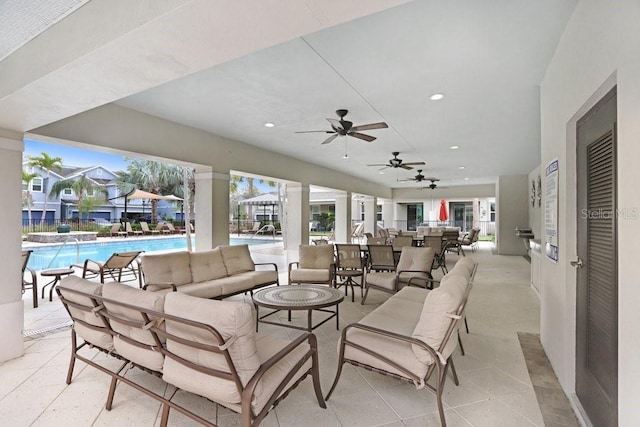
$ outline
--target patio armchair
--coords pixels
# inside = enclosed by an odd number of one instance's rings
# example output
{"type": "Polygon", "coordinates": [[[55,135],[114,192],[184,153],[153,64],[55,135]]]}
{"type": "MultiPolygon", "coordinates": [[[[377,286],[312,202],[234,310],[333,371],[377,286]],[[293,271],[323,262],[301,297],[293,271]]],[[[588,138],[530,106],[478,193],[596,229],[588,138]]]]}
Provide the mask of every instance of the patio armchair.
{"type": "Polygon", "coordinates": [[[433,269],[441,268],[444,275],[448,273],[447,268],[445,262],[445,243],[443,240],[442,233],[438,233],[436,234],[428,234],[423,237],[423,247],[431,247],[434,251],[433,269]]]}
{"type": "Polygon", "coordinates": [[[396,267],[393,248],[391,245],[377,244],[368,244],[368,262],[367,271],[395,271],[396,267]]]}
{"type": "Polygon", "coordinates": [[[361,248],[359,244],[336,244],[336,287],[345,286],[345,295],[348,296],[348,289],[350,286],[352,293],[352,302],[355,302],[355,297],[354,286],[359,286],[361,289],[361,298],[362,296],[363,281],[362,278],[365,273],[365,263],[361,255],[361,248]],[[355,278],[360,278],[360,283],[356,283],[355,278]],[[342,283],[338,283],[338,278],[343,279],[342,283]]]}
{"type": "Polygon", "coordinates": [[[385,245],[386,243],[386,239],[382,237],[368,237],[366,242],[368,246],[369,245],[385,245]]]}
{"type": "Polygon", "coordinates": [[[139,273],[139,266],[136,259],[143,251],[130,251],[132,252],[113,253],[107,261],[103,262],[95,261],[87,258],[82,265],[76,267],[82,267],[82,278],[89,279],[99,277],[101,283],[105,283],[105,277],[109,277],[113,280],[119,282],[135,280],[139,280],[139,287],[142,288],[142,279],[139,273]],[[122,280],[124,277],[133,277],[126,280],[122,280]]]}
{"type": "Polygon", "coordinates": [[[432,282],[433,278],[431,273],[434,255],[434,250],[431,248],[403,246],[397,267],[394,271],[389,271],[371,272],[367,273],[364,280],[365,286],[365,293],[361,303],[364,304],[371,288],[390,293],[396,293],[407,285],[422,286],[426,288],[432,288],[432,282]]]}
{"type": "Polygon", "coordinates": [[[413,244],[413,237],[410,235],[398,235],[393,239],[392,244],[397,247],[412,246],[413,244]]]}
{"type": "Polygon", "coordinates": [[[141,221],[140,223],[141,229],[143,233],[144,234],[159,235],[160,231],[161,230],[155,229],[150,229],[148,223],[144,221],[141,221]]]}
{"type": "Polygon", "coordinates": [[[38,299],[37,276],[35,270],[28,266],[28,261],[33,250],[23,250],[22,253],[22,272],[21,291],[24,295],[25,290],[32,289],[33,301],[33,308],[38,308],[38,299]],[[29,274],[25,280],[25,274],[27,271],[29,274]]]}
{"type": "Polygon", "coordinates": [[[290,263],[288,273],[288,281],[289,285],[306,283],[332,285],[335,278],[335,272],[334,249],[333,245],[328,244],[314,245],[299,245],[299,261],[290,263]]]}
{"type": "Polygon", "coordinates": [[[475,227],[469,232],[459,239],[461,250],[463,250],[463,246],[471,248],[472,252],[476,252],[478,245],[478,240],[480,229],[475,227]]]}

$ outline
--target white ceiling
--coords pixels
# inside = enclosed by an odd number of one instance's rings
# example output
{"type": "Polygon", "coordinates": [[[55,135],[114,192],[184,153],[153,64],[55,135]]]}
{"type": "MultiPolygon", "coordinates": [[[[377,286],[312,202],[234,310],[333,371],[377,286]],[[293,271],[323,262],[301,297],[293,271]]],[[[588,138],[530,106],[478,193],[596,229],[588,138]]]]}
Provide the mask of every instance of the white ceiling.
{"type": "Polygon", "coordinates": [[[382,175],[378,168],[365,165],[386,162],[396,150],[405,161],[426,161],[423,174],[440,178],[442,185],[494,183],[497,176],[527,173],[539,164],[539,86],[557,43],[576,2],[572,0],[462,1],[443,2],[416,1],[305,36],[225,63],[121,100],[117,104],[348,173],[392,187],[422,186],[416,183],[398,183],[396,179],[414,176],[418,172],[386,169],[382,175]],[[348,119],[357,124],[386,121],[390,128],[363,132],[379,138],[372,143],[341,136],[329,145],[320,145],[326,134],[295,134],[294,131],[330,129],[326,117],[335,118],[335,109],[349,109],[348,119]],[[442,101],[429,101],[429,95],[440,92],[446,94],[442,101]],[[275,122],[275,128],[264,128],[264,122],[275,122]],[[342,159],[346,149],[350,159],[342,159]]]}

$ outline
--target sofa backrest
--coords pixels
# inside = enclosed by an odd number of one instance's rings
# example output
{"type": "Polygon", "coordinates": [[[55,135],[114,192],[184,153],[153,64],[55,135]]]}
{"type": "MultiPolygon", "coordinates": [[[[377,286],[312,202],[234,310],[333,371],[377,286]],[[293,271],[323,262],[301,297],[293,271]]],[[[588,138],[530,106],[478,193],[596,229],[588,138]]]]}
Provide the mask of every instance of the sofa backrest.
{"type": "Polygon", "coordinates": [[[111,327],[115,333],[114,338],[114,348],[118,354],[135,363],[155,371],[161,371],[165,357],[157,349],[163,344],[163,340],[157,337],[144,327],[151,320],[145,318],[141,311],[118,303],[124,303],[159,313],[164,312],[164,294],[146,291],[119,283],[114,282],[103,285],[102,295],[105,299],[104,304],[109,314],[108,316],[111,327]]]}
{"type": "Polygon", "coordinates": [[[114,349],[113,338],[107,323],[101,318],[95,315],[93,311],[95,307],[99,305],[93,297],[99,297],[102,293],[102,285],[86,280],[74,275],[71,275],[63,278],[56,288],[57,291],[70,316],[74,321],[74,329],[77,335],[85,341],[107,351],[111,351],[114,349]]]}
{"type": "Polygon", "coordinates": [[[227,276],[227,272],[220,248],[214,248],[216,249],[206,251],[194,252],[190,253],[190,265],[193,282],[196,283],[222,278],[227,276]]]}
{"type": "MultiPolygon", "coordinates": [[[[445,361],[450,356],[457,344],[456,339],[451,337],[459,320],[470,289],[469,282],[461,275],[447,275],[443,277],[439,287],[429,292],[424,303],[420,318],[411,337],[421,340],[440,353],[445,361]]],[[[433,358],[429,352],[417,345],[412,344],[412,348],[416,357],[425,364],[433,364],[433,358]]]]}
{"type": "Polygon", "coordinates": [[[196,393],[215,401],[236,404],[241,403],[241,390],[260,367],[255,338],[255,329],[251,305],[241,302],[209,300],[174,292],[165,296],[165,314],[197,322],[191,325],[184,322],[176,322],[168,316],[166,320],[166,347],[167,355],[163,369],[163,378],[168,382],[182,389],[196,393]],[[179,362],[177,358],[185,360],[187,364],[179,362]],[[235,382],[239,377],[240,385],[235,382]],[[188,363],[194,364],[191,368],[188,363]]]}
{"type": "Polygon", "coordinates": [[[427,273],[430,273],[435,252],[432,248],[426,247],[421,247],[403,246],[396,270],[399,274],[398,279],[401,282],[408,282],[411,277],[418,277],[424,279],[428,278],[427,273]],[[423,272],[425,273],[416,273],[417,271],[423,272]]]}
{"type": "Polygon", "coordinates": [[[251,257],[248,246],[246,245],[223,246],[219,246],[227,273],[230,276],[236,274],[255,270],[255,265],[251,257]]]}
{"type": "Polygon", "coordinates": [[[144,274],[146,284],[167,283],[172,283],[177,286],[179,286],[193,282],[190,264],[190,253],[186,251],[181,251],[163,254],[151,255],[146,255],[141,258],[141,263],[144,274]]]}

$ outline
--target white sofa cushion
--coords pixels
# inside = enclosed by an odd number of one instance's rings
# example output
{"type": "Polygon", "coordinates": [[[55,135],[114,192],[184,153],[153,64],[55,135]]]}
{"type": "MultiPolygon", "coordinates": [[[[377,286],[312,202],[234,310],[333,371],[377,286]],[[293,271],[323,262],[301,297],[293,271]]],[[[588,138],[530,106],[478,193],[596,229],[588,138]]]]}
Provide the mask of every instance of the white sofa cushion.
{"type": "Polygon", "coordinates": [[[227,271],[219,248],[207,251],[193,252],[190,255],[190,265],[193,283],[195,283],[218,279],[227,276],[227,271]]]}
{"type": "MultiPolygon", "coordinates": [[[[165,296],[165,313],[211,325],[222,335],[223,339],[232,342],[227,348],[241,381],[245,385],[261,365],[255,339],[255,326],[252,315],[252,305],[240,302],[209,300],[173,292],[165,296]]],[[[225,402],[230,405],[239,404],[242,398],[233,381],[206,375],[166,357],[162,374],[165,381],[187,391],[196,393],[218,402],[225,402]]],[[[200,366],[229,372],[228,365],[223,355],[188,347],[168,338],[167,348],[181,357],[200,366]]],[[[196,328],[169,321],[166,322],[167,332],[205,344],[216,345],[211,334],[196,328]]]]}
{"type": "Polygon", "coordinates": [[[159,283],[172,283],[178,286],[193,282],[190,265],[190,253],[186,251],[180,251],[163,254],[143,256],[141,259],[142,267],[146,283],[150,284],[159,283]]]}
{"type": "MultiPolygon", "coordinates": [[[[83,311],[69,306],[69,310],[74,319],[79,319],[89,324],[100,328],[102,330],[95,330],[77,322],[74,323],[74,329],[77,335],[85,341],[106,350],[110,351],[114,349],[112,334],[106,331],[103,320],[94,313],[83,311]]],[[[63,278],[57,287],[61,292],[64,298],[70,301],[89,307],[94,306],[89,298],[70,292],[66,292],[66,289],[80,291],[98,296],[102,294],[102,285],[91,282],[74,275],[71,275],[63,278]]]]}
{"type": "Polygon", "coordinates": [[[309,269],[303,268],[295,269],[295,268],[290,271],[290,283],[307,282],[326,282],[330,280],[331,275],[329,269],[309,269]]]}
{"type": "Polygon", "coordinates": [[[252,259],[247,245],[238,245],[234,246],[219,246],[227,272],[227,275],[230,276],[239,273],[255,270],[255,265],[252,259]]]}
{"type": "MultiPolygon", "coordinates": [[[[140,347],[130,343],[119,337],[124,336],[143,344],[150,346],[157,345],[152,335],[149,331],[110,319],[110,323],[114,331],[118,333],[114,338],[114,346],[117,353],[131,361],[155,371],[161,371],[163,365],[164,357],[159,351],[140,347]]],[[[134,305],[146,309],[163,312],[164,306],[164,294],[145,291],[115,282],[104,284],[103,289],[103,296],[109,299],[134,305]]],[[[125,307],[105,301],[104,303],[109,312],[123,319],[144,324],[144,319],[140,311],[125,307]]]]}
{"type": "MultiPolygon", "coordinates": [[[[457,341],[455,337],[451,337],[444,349],[439,349],[451,322],[452,316],[462,301],[468,281],[462,275],[446,275],[442,280],[440,286],[427,294],[419,320],[411,336],[422,341],[437,351],[441,351],[445,361],[455,348],[457,341]]],[[[416,357],[424,363],[429,364],[434,363],[431,355],[425,350],[416,345],[412,345],[416,357]]]]}

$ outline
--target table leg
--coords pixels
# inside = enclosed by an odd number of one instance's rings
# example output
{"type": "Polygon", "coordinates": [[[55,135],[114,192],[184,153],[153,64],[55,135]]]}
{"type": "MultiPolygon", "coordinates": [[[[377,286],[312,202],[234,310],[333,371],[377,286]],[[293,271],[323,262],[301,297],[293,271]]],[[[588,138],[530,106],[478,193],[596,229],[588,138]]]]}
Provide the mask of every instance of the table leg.
{"type": "Polygon", "coordinates": [[[61,277],[60,275],[56,276],[51,286],[49,293],[49,299],[50,303],[52,301],[52,297],[53,291],[57,283],[60,281],[61,277]]]}
{"type": "Polygon", "coordinates": [[[313,328],[312,327],[312,311],[314,310],[308,310],[308,326],[307,330],[308,332],[312,332],[313,328]]]}
{"type": "Polygon", "coordinates": [[[339,330],[339,304],[340,303],[336,304],[336,329],[339,330]]]}

